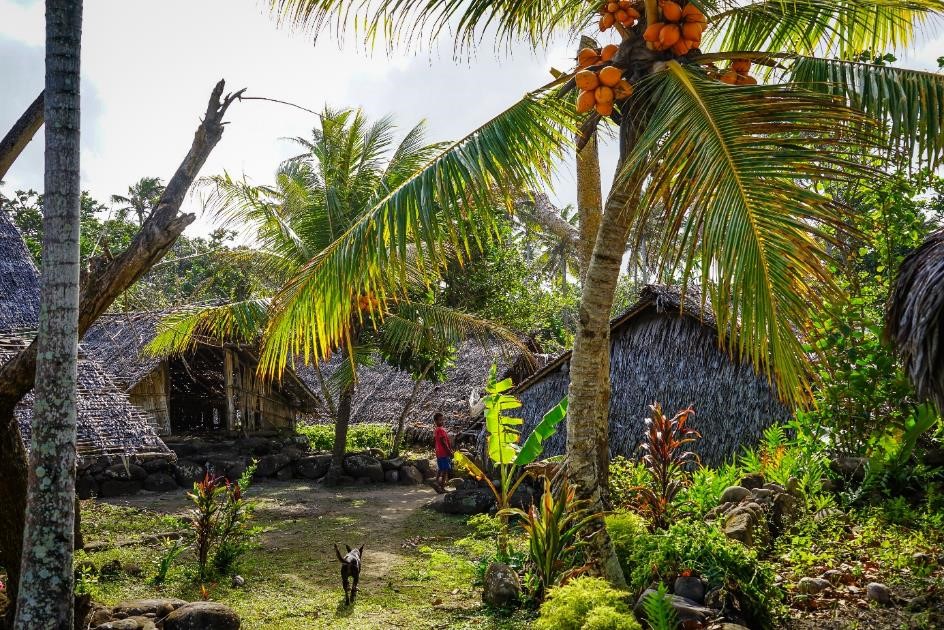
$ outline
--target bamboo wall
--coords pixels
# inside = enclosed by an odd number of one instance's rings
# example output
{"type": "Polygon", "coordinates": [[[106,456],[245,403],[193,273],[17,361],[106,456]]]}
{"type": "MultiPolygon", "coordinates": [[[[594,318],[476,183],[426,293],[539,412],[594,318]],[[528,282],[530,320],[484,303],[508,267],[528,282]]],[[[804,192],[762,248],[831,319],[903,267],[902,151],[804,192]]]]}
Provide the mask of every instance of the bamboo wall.
{"type": "Polygon", "coordinates": [[[166,363],[161,363],[157,369],[149,374],[128,391],[131,402],[146,412],[150,417],[150,422],[159,435],[169,435],[171,431],[171,423],[168,403],[167,380],[168,380],[166,363]]]}

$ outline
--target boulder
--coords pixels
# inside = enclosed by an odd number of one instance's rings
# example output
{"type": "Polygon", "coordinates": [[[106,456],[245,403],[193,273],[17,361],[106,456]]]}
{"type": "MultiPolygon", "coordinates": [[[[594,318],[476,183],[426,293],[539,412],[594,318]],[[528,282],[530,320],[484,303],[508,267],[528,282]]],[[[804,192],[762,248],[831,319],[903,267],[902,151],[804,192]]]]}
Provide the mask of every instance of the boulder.
{"type": "Polygon", "coordinates": [[[383,468],[379,459],[366,453],[356,453],[345,456],[343,463],[343,467],[346,474],[355,478],[366,478],[373,482],[384,482],[384,473],[383,468]]]}
{"type": "Polygon", "coordinates": [[[892,602],[892,597],[890,589],[884,584],[876,582],[873,582],[866,585],[866,595],[868,599],[883,605],[890,605],[892,602]]]}
{"type": "Polygon", "coordinates": [[[222,604],[214,602],[202,601],[187,604],[176,609],[164,619],[163,630],[240,630],[240,619],[233,610],[222,604]]]}
{"type": "Polygon", "coordinates": [[[430,508],[441,513],[452,514],[471,515],[489,512],[495,505],[495,498],[487,488],[471,488],[453,491],[439,495],[428,504],[430,508]]]}
{"type": "Polygon", "coordinates": [[[295,462],[294,467],[295,475],[300,478],[311,479],[318,479],[322,477],[327,473],[330,466],[331,459],[331,455],[316,455],[304,457],[295,462]]]}
{"type": "Polygon", "coordinates": [[[399,470],[399,483],[407,485],[413,485],[422,484],[424,477],[420,470],[415,466],[410,464],[404,464],[399,470]]]}
{"type": "Polygon", "coordinates": [[[401,457],[397,457],[397,458],[381,460],[381,464],[384,470],[384,471],[397,470],[405,464],[405,460],[401,457]]]}
{"type": "Polygon", "coordinates": [[[168,459],[162,458],[152,458],[144,461],[140,464],[145,471],[149,473],[160,472],[168,472],[171,467],[171,463],[168,459]]]}
{"type": "Polygon", "coordinates": [[[124,600],[111,608],[112,613],[116,615],[135,616],[140,616],[149,614],[153,614],[160,618],[164,617],[178,608],[187,604],[185,600],[174,598],[150,598],[146,599],[124,600]]]}
{"type": "Polygon", "coordinates": [[[118,463],[108,467],[103,471],[102,476],[107,479],[143,481],[147,477],[148,473],[143,467],[133,464],[118,463]]]}
{"type": "Polygon", "coordinates": [[[803,594],[810,595],[815,595],[822,592],[831,586],[831,582],[825,578],[803,577],[798,584],[798,591],[803,594]]]}
{"type": "Polygon", "coordinates": [[[105,478],[99,484],[99,497],[106,498],[132,494],[137,493],[142,487],[142,482],[135,480],[131,480],[109,479],[105,478]]]}
{"type": "Polygon", "coordinates": [[[729,502],[738,503],[749,496],[751,496],[751,491],[744,487],[740,486],[730,486],[723,491],[720,500],[721,503],[727,503],[729,502]]]}
{"type": "Polygon", "coordinates": [[[179,486],[186,487],[192,487],[194,482],[202,480],[206,472],[204,467],[192,461],[186,460],[179,460],[173,467],[173,475],[179,486]]]}
{"type": "Polygon", "coordinates": [[[738,486],[751,490],[757,488],[763,487],[765,483],[765,479],[763,475],[759,473],[753,473],[744,476],[739,482],[738,486]]]}
{"type": "Polygon", "coordinates": [[[176,491],[178,487],[176,480],[170,475],[165,472],[155,472],[148,475],[143,482],[143,486],[145,490],[160,492],[176,491]]]}
{"type": "Polygon", "coordinates": [[[81,474],[76,481],[76,494],[79,499],[88,499],[98,495],[98,484],[92,475],[88,474],[81,474]]]}
{"type": "Polygon", "coordinates": [[[754,531],[756,522],[749,512],[744,511],[735,514],[729,515],[725,520],[723,528],[724,533],[728,538],[736,540],[748,547],[754,546],[754,531]]]}
{"type": "Polygon", "coordinates": [[[291,464],[285,466],[281,468],[275,473],[274,478],[281,481],[286,481],[292,479],[294,475],[294,468],[291,464]]]}
{"type": "Polygon", "coordinates": [[[292,462],[296,461],[307,454],[307,449],[300,449],[295,446],[289,445],[282,449],[281,454],[287,456],[292,462]]]}
{"type": "Polygon", "coordinates": [[[516,603],[520,595],[520,583],[517,573],[504,563],[491,563],[485,572],[482,598],[483,602],[491,606],[499,608],[507,607],[516,603]]]}
{"type": "Polygon", "coordinates": [[[867,459],[863,457],[840,456],[830,462],[830,466],[833,471],[842,477],[859,482],[864,481],[867,459]]]}
{"type": "Polygon", "coordinates": [[[93,630],[158,630],[153,618],[141,616],[133,616],[105,622],[99,625],[93,626],[93,630]]]}
{"type": "Polygon", "coordinates": [[[399,478],[399,474],[397,470],[385,470],[384,473],[384,481],[388,483],[394,483],[398,482],[399,478]]]}
{"type": "Polygon", "coordinates": [[[280,445],[277,441],[267,438],[254,436],[245,438],[240,441],[240,446],[243,451],[257,457],[260,457],[278,452],[280,445]]]}
{"type": "Polygon", "coordinates": [[[307,436],[301,435],[296,435],[291,437],[290,437],[285,441],[285,445],[297,449],[303,453],[306,453],[310,451],[310,442],[307,436]]]}
{"type": "Polygon", "coordinates": [[[259,459],[254,477],[257,478],[264,478],[274,476],[277,472],[291,463],[291,458],[280,453],[275,454],[265,455],[259,459]]]}
{"type": "Polygon", "coordinates": [[[436,466],[428,459],[419,458],[411,461],[410,463],[417,468],[422,475],[424,479],[433,478],[436,476],[436,466]]]}
{"type": "Polygon", "coordinates": [[[456,477],[449,480],[446,484],[447,487],[454,489],[461,489],[466,487],[466,480],[460,477],[456,477]]]}
{"type": "Polygon", "coordinates": [[[700,604],[704,603],[705,591],[705,585],[700,578],[693,576],[681,576],[675,579],[673,587],[674,594],[700,604]]]}
{"type": "MultiPolygon", "coordinates": [[[[712,609],[702,606],[695,602],[676,595],[670,594],[666,596],[676,613],[683,627],[689,627],[685,624],[707,624],[708,621],[716,616],[716,611],[712,609]]],[[[654,595],[658,596],[658,591],[654,589],[650,588],[644,591],[637,601],[634,607],[634,611],[639,619],[644,619],[645,615],[643,605],[647,597],[654,595]]]]}

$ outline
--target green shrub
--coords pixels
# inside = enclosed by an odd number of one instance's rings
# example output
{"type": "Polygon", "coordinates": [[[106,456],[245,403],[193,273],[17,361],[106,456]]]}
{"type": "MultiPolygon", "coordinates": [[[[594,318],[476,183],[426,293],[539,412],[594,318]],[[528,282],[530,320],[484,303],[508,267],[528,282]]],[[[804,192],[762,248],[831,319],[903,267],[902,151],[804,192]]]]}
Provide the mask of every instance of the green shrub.
{"type": "MultiPolygon", "coordinates": [[[[348,451],[359,451],[374,448],[389,452],[392,446],[392,434],[390,425],[382,423],[365,423],[361,424],[352,424],[348,430],[346,447],[348,451]]],[[[317,451],[331,451],[334,446],[334,438],[335,428],[333,424],[323,424],[319,425],[305,425],[297,427],[297,432],[307,438],[311,449],[317,451]]]]}
{"type": "Polygon", "coordinates": [[[627,511],[618,511],[605,516],[605,522],[608,533],[614,545],[618,549],[627,549],[631,548],[636,538],[648,532],[648,525],[644,518],[635,513],[627,511]]]}
{"type": "Polygon", "coordinates": [[[680,492],[679,500],[688,514],[694,517],[703,518],[705,514],[718,505],[723,492],[727,487],[737,484],[741,476],[740,470],[734,464],[726,464],[718,468],[700,467],[695,470],[691,477],[690,484],[680,492]]]}
{"type": "MultiPolygon", "coordinates": [[[[627,600],[627,593],[615,589],[601,578],[583,577],[572,580],[565,585],[551,589],[548,593],[547,598],[540,608],[540,616],[535,625],[536,630],[583,630],[591,613],[598,608],[605,607],[609,608],[619,615],[624,615],[631,618],[632,612],[627,600]]],[[[639,628],[638,624],[631,626],[595,626],[593,627],[639,628]]],[[[606,610],[599,615],[607,615],[606,610]]]]}
{"type": "Polygon", "coordinates": [[[611,460],[609,471],[609,482],[610,498],[615,506],[626,506],[632,503],[636,495],[636,488],[645,484],[648,478],[648,473],[645,467],[641,462],[621,456],[617,456],[611,460]]]}
{"type": "Polygon", "coordinates": [[[587,616],[581,630],[640,630],[641,626],[632,614],[623,613],[608,605],[595,607],[587,616]]]}
{"type": "Polygon", "coordinates": [[[469,517],[466,523],[472,530],[472,537],[480,539],[492,539],[496,538],[499,530],[500,524],[497,519],[486,513],[487,514],[480,514],[469,517]]]}
{"type": "Polygon", "coordinates": [[[756,554],[739,543],[728,540],[717,527],[700,521],[681,521],[660,532],[632,531],[626,527],[630,534],[620,533],[619,522],[615,520],[611,535],[631,591],[639,593],[654,581],[670,582],[684,571],[691,571],[707,581],[709,588],[721,587],[737,597],[751,626],[771,628],[780,613],[782,594],[774,585],[775,574],[756,554]]]}

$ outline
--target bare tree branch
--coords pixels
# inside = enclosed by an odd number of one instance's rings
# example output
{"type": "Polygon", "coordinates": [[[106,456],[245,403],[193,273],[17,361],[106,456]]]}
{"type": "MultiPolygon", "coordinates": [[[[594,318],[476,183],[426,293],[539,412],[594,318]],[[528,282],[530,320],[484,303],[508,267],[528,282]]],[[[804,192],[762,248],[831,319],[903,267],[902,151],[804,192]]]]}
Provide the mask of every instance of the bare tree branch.
{"type": "Polygon", "coordinates": [[[42,125],[44,121],[44,91],[42,91],[21,116],[0,142],[0,181],[2,179],[42,125]]]}

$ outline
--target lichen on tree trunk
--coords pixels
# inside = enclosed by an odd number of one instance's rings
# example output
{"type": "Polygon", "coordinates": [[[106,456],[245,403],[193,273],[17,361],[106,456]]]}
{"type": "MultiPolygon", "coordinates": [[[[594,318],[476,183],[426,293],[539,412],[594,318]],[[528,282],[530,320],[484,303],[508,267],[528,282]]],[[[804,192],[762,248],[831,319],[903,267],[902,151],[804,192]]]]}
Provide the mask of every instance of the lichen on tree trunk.
{"type": "Polygon", "coordinates": [[[73,570],[76,444],[76,371],[78,340],[80,187],[79,177],[80,129],[79,77],[82,11],[81,0],[47,0],[46,5],[45,169],[44,182],[44,225],[40,314],[37,338],[36,378],[29,466],[29,476],[22,566],[15,621],[15,628],[73,628],[73,570]]]}

